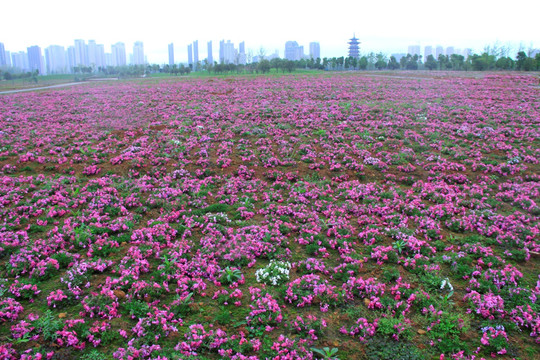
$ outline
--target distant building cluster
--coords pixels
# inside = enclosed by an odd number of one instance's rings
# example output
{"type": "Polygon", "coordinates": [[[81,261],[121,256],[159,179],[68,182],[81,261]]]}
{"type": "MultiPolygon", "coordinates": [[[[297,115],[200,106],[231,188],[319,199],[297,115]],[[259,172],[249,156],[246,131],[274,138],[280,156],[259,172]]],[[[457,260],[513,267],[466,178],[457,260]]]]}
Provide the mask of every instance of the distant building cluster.
{"type": "Polygon", "coordinates": [[[287,41],[285,44],[284,58],[288,60],[292,60],[294,61],[309,58],[315,59],[320,58],[320,44],[317,42],[311,42],[309,45],[309,53],[307,57],[304,53],[304,46],[300,46],[296,41],[287,41]]]}
{"type": "Polygon", "coordinates": [[[142,65],[148,63],[145,56],[143,42],[138,41],[134,43],[133,50],[129,55],[129,62],[127,57],[125,44],[121,42],[111,45],[111,52],[106,53],[104,44],[98,44],[93,40],[86,41],[81,39],[77,39],[72,46],[68,46],[67,49],[62,46],[56,45],[51,45],[43,50],[37,45],[27,47],[27,51],[15,52],[11,53],[5,50],[4,44],[0,42],[0,67],[10,67],[15,68],[21,71],[33,71],[38,70],[40,74],[49,74],[72,73],[74,68],[81,67],[104,68],[108,66],[142,65]]]}
{"type": "Polygon", "coordinates": [[[453,46],[449,46],[445,48],[439,44],[435,47],[429,45],[424,47],[423,54],[421,51],[421,45],[409,45],[407,53],[414,56],[415,55],[421,56],[424,61],[431,55],[436,59],[438,59],[440,55],[450,56],[454,54],[461,55],[466,58],[472,53],[471,49],[460,49],[453,46]]]}
{"type": "MultiPolygon", "coordinates": [[[[196,40],[192,43],[187,45],[188,65],[195,70],[205,62],[210,65],[212,65],[216,62],[223,64],[246,64],[248,61],[248,57],[245,48],[245,42],[240,42],[238,48],[235,48],[234,44],[229,40],[221,40],[219,44],[219,58],[214,58],[213,47],[212,41],[207,41],[207,58],[201,61],[199,57],[199,53],[198,40],[196,40]]],[[[169,65],[174,65],[174,46],[171,42],[169,45],[169,65]]]]}

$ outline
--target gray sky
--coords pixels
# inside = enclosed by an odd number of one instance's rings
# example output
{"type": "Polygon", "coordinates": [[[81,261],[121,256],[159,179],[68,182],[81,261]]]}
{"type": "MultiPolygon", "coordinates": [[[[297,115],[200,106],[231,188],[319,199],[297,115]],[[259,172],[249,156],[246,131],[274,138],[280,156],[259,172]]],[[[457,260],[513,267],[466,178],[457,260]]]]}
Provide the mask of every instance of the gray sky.
{"type": "Polygon", "coordinates": [[[187,62],[187,44],[199,39],[199,60],[207,56],[206,42],[213,40],[214,60],[218,53],[220,39],[231,40],[237,48],[239,42],[245,41],[247,52],[250,48],[255,56],[262,46],[268,55],[277,49],[283,58],[285,41],[293,40],[304,46],[305,52],[309,53],[309,42],[316,41],[320,43],[322,58],[347,55],[347,42],[354,32],[362,43],[360,52],[406,53],[408,45],[452,46],[480,51],[487,45],[497,44],[512,47],[512,57],[521,45],[525,48],[540,48],[540,30],[539,26],[540,0],[462,0],[440,1],[433,0],[331,1],[308,1],[282,0],[260,1],[208,0],[204,1],[162,0],[154,1],[94,0],[86,2],[74,0],[8,0],[1,5],[0,40],[8,51],[20,51],[29,46],[72,45],[74,39],[94,40],[105,45],[105,51],[110,53],[110,44],[123,41],[129,54],[135,41],[143,41],[145,53],[151,63],[167,63],[167,44],[175,43],[175,62],[187,62]]]}

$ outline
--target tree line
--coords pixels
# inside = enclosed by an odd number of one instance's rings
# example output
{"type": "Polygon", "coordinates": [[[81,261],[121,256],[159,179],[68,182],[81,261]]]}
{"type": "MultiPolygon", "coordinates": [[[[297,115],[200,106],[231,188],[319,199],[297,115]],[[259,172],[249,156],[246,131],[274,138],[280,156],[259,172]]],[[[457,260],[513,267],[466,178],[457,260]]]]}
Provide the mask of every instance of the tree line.
{"type": "MultiPolygon", "coordinates": [[[[268,73],[273,69],[277,72],[292,72],[298,69],[305,69],[334,71],[357,70],[417,70],[472,71],[508,70],[527,71],[540,71],[540,52],[531,57],[525,51],[519,51],[514,59],[508,56],[508,52],[492,50],[488,47],[480,54],[472,54],[467,57],[458,54],[433,56],[429,55],[425,60],[419,55],[406,54],[398,60],[393,56],[388,56],[382,52],[376,53],[372,52],[359,58],[349,57],[340,57],[292,60],[278,58],[266,59],[247,64],[222,64],[215,62],[211,64],[205,60],[201,63],[188,65],[181,64],[165,65],[152,64],[142,65],[111,66],[94,68],[90,66],[76,66],[72,70],[76,80],[83,80],[94,75],[113,76],[123,78],[138,77],[155,73],[165,73],[173,75],[188,75],[194,70],[217,74],[268,73]]],[[[39,71],[27,72],[18,72],[11,70],[0,70],[0,79],[9,80],[22,79],[37,82],[39,71]]]]}

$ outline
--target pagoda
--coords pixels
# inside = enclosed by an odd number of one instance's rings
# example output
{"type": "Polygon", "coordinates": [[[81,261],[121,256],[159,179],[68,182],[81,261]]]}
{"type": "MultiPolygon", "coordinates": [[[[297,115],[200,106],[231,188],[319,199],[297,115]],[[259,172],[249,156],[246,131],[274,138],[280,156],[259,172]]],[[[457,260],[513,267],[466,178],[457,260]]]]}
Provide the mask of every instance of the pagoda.
{"type": "Polygon", "coordinates": [[[359,51],[360,47],[359,46],[360,42],[358,40],[355,36],[355,34],[353,34],[353,39],[352,37],[348,43],[349,45],[349,57],[358,58],[360,57],[359,51]]]}

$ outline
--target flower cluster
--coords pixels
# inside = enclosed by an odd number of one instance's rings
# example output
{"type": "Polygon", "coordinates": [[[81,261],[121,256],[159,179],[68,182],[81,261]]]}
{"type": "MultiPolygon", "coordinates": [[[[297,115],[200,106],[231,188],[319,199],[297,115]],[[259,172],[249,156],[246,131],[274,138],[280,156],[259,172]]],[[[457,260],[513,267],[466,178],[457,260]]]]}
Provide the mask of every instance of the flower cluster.
{"type": "Polygon", "coordinates": [[[271,260],[269,264],[263,268],[260,269],[255,272],[256,280],[259,282],[274,286],[279,285],[289,280],[289,272],[292,265],[288,262],[271,260]]]}

